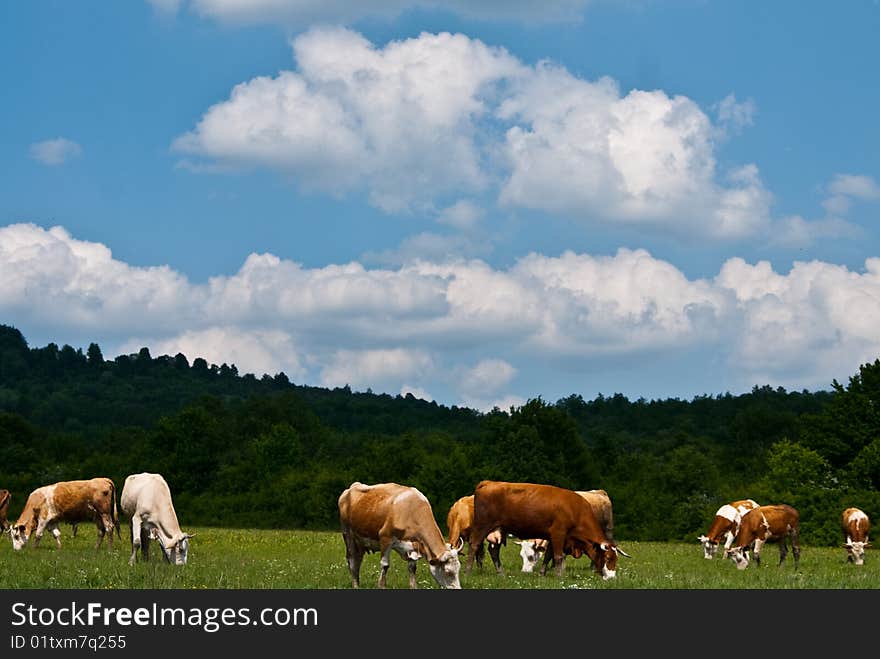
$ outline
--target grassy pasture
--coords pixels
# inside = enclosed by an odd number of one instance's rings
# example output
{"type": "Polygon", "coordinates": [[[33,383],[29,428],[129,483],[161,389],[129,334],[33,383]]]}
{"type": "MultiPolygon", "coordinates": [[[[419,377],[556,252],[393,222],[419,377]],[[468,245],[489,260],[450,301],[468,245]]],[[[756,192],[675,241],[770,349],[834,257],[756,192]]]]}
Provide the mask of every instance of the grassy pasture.
{"type": "MultiPolygon", "coordinates": [[[[104,546],[95,553],[95,531],[90,525],[81,525],[77,538],[71,537],[70,526],[63,527],[62,548],[57,551],[53,538],[47,534],[39,547],[14,552],[8,537],[0,542],[0,589],[350,589],[350,581],[340,532],[204,528],[186,529],[196,535],[191,542],[189,565],[177,567],[162,562],[154,545],[152,562],[128,566],[130,547],[127,525],[111,551],[104,546]]],[[[502,562],[507,569],[505,576],[496,574],[487,553],[482,572],[475,566],[470,576],[462,571],[461,583],[467,589],[880,589],[880,557],[868,552],[865,565],[859,567],[846,563],[844,548],[802,547],[799,570],[795,571],[791,551],[783,565],[778,567],[778,546],[769,543],[762,552],[762,567],[738,571],[730,561],[704,560],[699,543],[628,542],[621,540],[620,544],[633,558],[621,557],[617,579],[604,581],[593,572],[587,559],[567,559],[564,577],[521,573],[517,545],[510,543],[502,549],[502,562]]],[[[379,571],[379,555],[367,554],[361,570],[361,588],[376,588],[379,571]]],[[[388,575],[388,588],[409,588],[405,562],[394,553],[388,575]]],[[[417,574],[420,589],[437,588],[424,561],[419,562],[417,574]]]]}

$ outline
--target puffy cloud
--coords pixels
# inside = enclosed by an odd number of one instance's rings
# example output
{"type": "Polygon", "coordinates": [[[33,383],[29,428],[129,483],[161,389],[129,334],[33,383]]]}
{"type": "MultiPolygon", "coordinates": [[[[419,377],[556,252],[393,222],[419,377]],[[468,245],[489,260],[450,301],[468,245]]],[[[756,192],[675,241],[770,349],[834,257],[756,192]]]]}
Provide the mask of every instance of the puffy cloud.
{"type": "Polygon", "coordinates": [[[60,137],[35,143],[30,146],[30,154],[33,159],[46,165],[55,166],[63,164],[67,161],[80,155],[82,151],[81,146],[76,142],[63,137],[60,137]]]}
{"type": "Polygon", "coordinates": [[[831,195],[822,203],[826,210],[833,215],[842,215],[848,212],[852,204],[853,198],[870,201],[880,200],[880,186],[871,176],[837,174],[828,187],[831,195]]]}
{"type": "Polygon", "coordinates": [[[753,124],[755,114],[757,110],[756,105],[753,99],[748,99],[742,102],[738,102],[734,94],[729,94],[716,105],[719,120],[722,126],[728,126],[735,132],[753,124]]]}
{"type": "MultiPolygon", "coordinates": [[[[338,195],[365,191],[374,205],[390,213],[431,212],[459,197],[436,218],[459,229],[473,228],[481,212],[461,195],[494,194],[502,206],[554,212],[585,222],[605,221],[646,226],[684,236],[736,239],[770,231],[770,198],[754,165],[747,164],[730,172],[717,172],[715,150],[719,129],[691,99],[658,91],[633,90],[622,96],[615,81],[605,77],[591,83],[547,62],[528,67],[505,51],[460,34],[424,34],[377,48],[357,32],[340,28],[313,28],[292,41],[298,69],[236,85],[229,97],[208,109],[193,130],[174,140],[173,148],[186,156],[189,168],[252,166],[271,168],[294,178],[302,186],[338,195]]],[[[749,122],[754,110],[730,97],[720,104],[724,125],[749,122]]]]}
{"type": "Polygon", "coordinates": [[[484,95],[491,83],[515,72],[519,65],[502,49],[493,49],[459,34],[425,34],[377,49],[360,35],[345,29],[312,29],[293,42],[299,72],[283,72],[274,78],[261,77],[236,86],[229,99],[211,107],[192,131],[175,140],[173,147],[180,152],[228,163],[269,167],[295,176],[303,186],[340,194],[365,185],[374,204],[391,213],[425,208],[436,195],[484,188],[487,182],[474,136],[477,121],[488,111],[484,95]]]}
{"type": "Polygon", "coordinates": [[[797,387],[827,385],[835,373],[851,373],[861,364],[871,361],[880,353],[880,342],[876,330],[880,317],[880,259],[867,259],[865,273],[859,274],[841,266],[816,261],[795,263],[788,275],[775,273],[767,261],[751,265],[735,257],[725,263],[716,279],[718,285],[735,293],[741,323],[732,357],[745,376],[757,381],[767,381],[797,387]]]}
{"type": "Polygon", "coordinates": [[[644,362],[713,352],[745,386],[763,382],[797,388],[826,385],[880,355],[880,258],[867,259],[863,273],[820,261],[795,263],[789,272],[776,272],[768,262],[748,263],[739,257],[728,260],[714,279],[689,279],[679,269],[643,250],[623,250],[604,256],[567,252],[555,257],[531,253],[503,270],[478,260],[412,262],[397,268],[368,268],[358,263],[311,268],[267,254],[249,256],[237,273],[196,285],[167,267],[138,268],[116,260],[105,245],[73,239],[63,228],[18,224],[0,228],[0,313],[25,332],[86,335],[101,343],[108,358],[114,346],[126,354],[146,345],[153,354],[200,356],[213,363],[234,363],[241,373],[285,373],[296,381],[393,391],[454,391],[467,404],[490,409],[496,402],[540,393],[520,387],[540,387],[549,369],[590,370],[613,359],[644,362]]]}
{"type": "MultiPolygon", "coordinates": [[[[190,6],[199,14],[225,23],[275,23],[293,27],[321,23],[350,23],[366,17],[392,18],[409,9],[435,9],[449,11],[463,17],[497,21],[525,21],[529,22],[578,21],[589,0],[546,0],[538,4],[530,0],[483,0],[476,2],[469,0],[376,0],[368,2],[352,2],[348,0],[323,0],[319,3],[312,0],[190,0],[190,6]]],[[[181,0],[149,0],[154,5],[178,5],[181,0]]]]}
{"type": "Polygon", "coordinates": [[[384,385],[390,381],[408,380],[414,376],[425,376],[433,367],[431,355],[424,351],[399,348],[370,350],[340,350],[333,353],[321,371],[320,380],[323,385],[330,387],[349,385],[358,388],[366,388],[371,386],[384,385]]]}

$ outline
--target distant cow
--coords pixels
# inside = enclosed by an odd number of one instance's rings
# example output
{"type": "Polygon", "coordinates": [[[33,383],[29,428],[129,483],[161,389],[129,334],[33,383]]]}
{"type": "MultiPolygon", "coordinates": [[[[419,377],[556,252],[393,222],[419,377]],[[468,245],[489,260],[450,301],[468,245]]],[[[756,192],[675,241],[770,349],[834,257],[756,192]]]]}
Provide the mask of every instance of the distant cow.
{"type": "Polygon", "coordinates": [[[728,555],[740,570],[745,569],[750,562],[746,549],[751,545],[756,565],[760,567],[760,555],[763,544],[767,542],[779,542],[780,566],[788,553],[787,542],[790,541],[794,558],[794,566],[797,570],[800,555],[799,540],[799,512],[788,504],[758,506],[742,516],[740,527],[728,555]]]}
{"type": "Polygon", "coordinates": [[[11,534],[14,549],[19,550],[26,545],[33,534],[34,540],[33,545],[37,547],[47,527],[55,537],[57,548],[61,547],[59,524],[86,521],[95,521],[98,531],[96,551],[108,533],[108,549],[112,549],[114,527],[119,535],[117,511],[116,489],[112,479],[101,477],[85,480],[64,481],[40,487],[31,492],[19,517],[13,526],[11,534]]]}
{"type": "MultiPolygon", "coordinates": [[[[503,482],[483,480],[479,483],[474,494],[474,521],[470,538],[471,546],[475,546],[484,540],[490,531],[497,528],[521,538],[541,538],[549,541],[540,573],[545,574],[547,565],[552,558],[558,577],[564,573],[564,558],[567,553],[577,558],[585,553],[590,556],[594,569],[606,579],[615,577],[618,554],[628,556],[609,539],[588,502],[572,490],[544,484],[503,482]]],[[[472,567],[473,556],[469,555],[467,565],[468,573],[472,567]]],[[[500,564],[496,563],[496,571],[503,573],[500,564]]]]}
{"type": "Polygon", "coordinates": [[[9,530],[10,526],[7,519],[9,503],[11,499],[11,495],[9,491],[4,489],[0,489],[0,538],[9,530]]]}
{"type": "Polygon", "coordinates": [[[120,498],[120,506],[124,514],[130,518],[132,550],[129,562],[130,566],[136,562],[138,550],[141,550],[144,561],[149,561],[149,547],[151,539],[157,540],[167,562],[177,565],[186,565],[188,558],[189,541],[195,534],[184,533],[180,527],[167,482],[161,474],[144,472],[130,475],[126,478],[120,498]]]}
{"type": "Polygon", "coordinates": [[[464,540],[455,548],[445,542],[428,500],[417,488],[393,483],[384,483],[372,485],[354,482],[338,498],[340,522],[353,588],[359,588],[360,567],[365,553],[379,551],[381,568],[377,587],[385,588],[392,549],[407,561],[410,589],[416,588],[416,569],[418,558],[425,557],[434,580],[443,588],[460,590],[458,553],[463,545],[464,540]]]}
{"type": "Polygon", "coordinates": [[[742,516],[751,509],[758,507],[758,503],[751,499],[746,499],[732,502],[721,506],[717,511],[707,533],[697,537],[702,544],[705,559],[711,559],[716,555],[721,538],[725,538],[723,558],[727,558],[729,551],[740,525],[742,516]]]}
{"type": "Polygon", "coordinates": [[[852,562],[856,565],[863,565],[864,561],[865,549],[871,546],[868,537],[870,529],[870,521],[866,513],[856,507],[851,507],[844,510],[842,516],[842,528],[845,541],[844,546],[847,550],[847,561],[852,562]]]}

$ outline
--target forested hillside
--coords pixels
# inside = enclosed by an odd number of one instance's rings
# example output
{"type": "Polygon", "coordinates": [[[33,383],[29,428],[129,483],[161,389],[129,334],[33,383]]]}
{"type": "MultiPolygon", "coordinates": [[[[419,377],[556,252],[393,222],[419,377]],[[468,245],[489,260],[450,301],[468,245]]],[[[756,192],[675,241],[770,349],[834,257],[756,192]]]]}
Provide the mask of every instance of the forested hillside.
{"type": "Polygon", "coordinates": [[[179,514],[188,524],[243,527],[337,529],[336,499],[351,481],[395,481],[416,486],[429,498],[442,528],[450,505],[483,478],[550,483],[575,489],[605,488],[613,499],[617,539],[696,541],[722,503],[749,496],[761,503],[789,503],[800,510],[804,543],[839,544],[839,518],[843,508],[854,504],[880,520],[880,360],[863,366],[844,384],[831,382],[828,391],[797,392],[757,385],[749,393],[699,396],[691,400],[631,400],[619,394],[587,400],[577,393],[552,403],[537,397],[517,408],[486,413],[406,397],[303,386],[290,382],[284,373],[267,376],[240,375],[234,364],[211,364],[181,355],[152,357],[148,349],[107,361],[95,342],[85,350],[53,344],[33,349],[18,329],[0,324],[0,486],[14,493],[9,515],[16,517],[31,489],[54,481],[107,475],[120,485],[129,472],[160,471],[171,484],[179,514]]]}

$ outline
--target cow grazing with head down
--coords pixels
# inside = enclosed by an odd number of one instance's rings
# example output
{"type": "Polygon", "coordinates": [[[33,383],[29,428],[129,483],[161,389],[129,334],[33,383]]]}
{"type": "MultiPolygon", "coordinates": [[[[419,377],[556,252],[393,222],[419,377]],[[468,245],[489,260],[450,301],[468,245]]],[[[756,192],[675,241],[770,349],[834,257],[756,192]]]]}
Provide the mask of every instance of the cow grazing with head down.
{"type": "Polygon", "coordinates": [[[183,532],[180,527],[167,482],[161,474],[144,472],[130,475],[126,478],[120,498],[120,506],[124,514],[130,518],[132,550],[129,561],[130,565],[135,563],[140,548],[144,560],[149,561],[149,546],[152,539],[157,540],[167,562],[177,565],[185,565],[188,559],[189,539],[196,535],[183,532]]]}
{"type": "Polygon", "coordinates": [[[723,558],[727,558],[729,551],[740,525],[742,516],[751,509],[758,507],[758,503],[751,499],[744,499],[723,505],[718,509],[710,526],[705,535],[697,536],[703,547],[704,559],[711,559],[716,555],[721,539],[725,538],[723,558]]]}
{"type": "Polygon", "coordinates": [[[27,544],[30,538],[34,537],[33,547],[38,545],[46,529],[50,530],[55,538],[57,547],[61,547],[59,524],[66,522],[95,521],[98,531],[96,551],[108,533],[108,549],[112,549],[114,527],[119,536],[115,485],[110,478],[97,477],[87,480],[64,481],[40,487],[31,492],[18,519],[12,527],[11,534],[14,549],[19,550],[27,544]]]}
{"type": "MultiPolygon", "coordinates": [[[[597,489],[584,491],[576,491],[576,493],[586,500],[591,506],[608,539],[613,542],[613,512],[610,497],[604,489],[597,489]]],[[[548,542],[542,539],[517,541],[521,548],[520,553],[523,563],[522,572],[532,572],[541,555],[546,549],[548,542]]]]}
{"type": "Polygon", "coordinates": [[[849,507],[844,510],[842,516],[842,528],[845,541],[844,546],[847,550],[847,561],[852,562],[856,565],[863,565],[866,548],[871,547],[868,536],[870,529],[870,520],[866,513],[856,507],[849,507]]]}
{"type": "Polygon", "coordinates": [[[463,545],[464,540],[455,548],[445,542],[428,500],[417,488],[393,483],[384,483],[372,485],[354,482],[338,498],[339,517],[353,588],[359,588],[359,576],[364,553],[379,551],[381,570],[378,582],[378,588],[385,588],[392,549],[407,561],[410,589],[416,589],[416,569],[418,559],[424,557],[428,562],[431,575],[443,589],[460,589],[458,552],[463,545]]]}
{"type": "Polygon", "coordinates": [[[746,550],[751,546],[756,565],[760,567],[760,555],[762,547],[766,542],[778,542],[780,557],[778,565],[782,564],[788,552],[787,542],[791,542],[795,569],[797,569],[800,555],[799,540],[799,512],[794,508],[785,504],[759,506],[743,514],[740,526],[728,555],[740,570],[747,568],[750,559],[746,550]]]}
{"type": "MultiPolygon", "coordinates": [[[[474,546],[483,541],[490,531],[497,528],[506,533],[522,538],[540,538],[549,541],[540,573],[545,574],[548,562],[552,559],[558,576],[564,573],[564,558],[567,554],[577,558],[584,554],[589,556],[596,572],[606,579],[615,577],[618,554],[629,556],[609,539],[588,502],[574,491],[546,484],[517,483],[484,480],[479,483],[474,493],[474,521],[469,542],[474,546]]],[[[473,556],[469,554],[466,571],[471,571],[473,556]]],[[[503,573],[500,563],[496,563],[496,571],[503,573]]]]}

